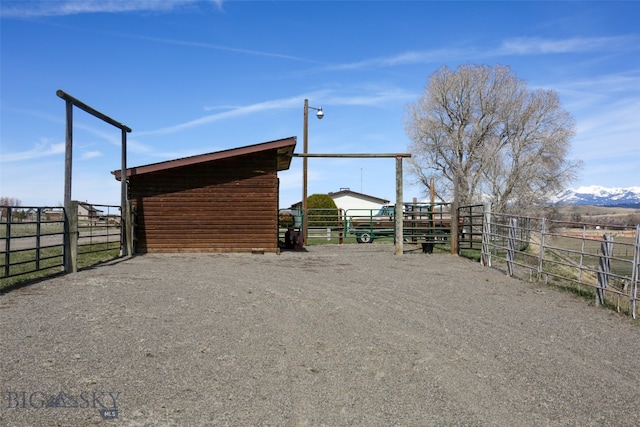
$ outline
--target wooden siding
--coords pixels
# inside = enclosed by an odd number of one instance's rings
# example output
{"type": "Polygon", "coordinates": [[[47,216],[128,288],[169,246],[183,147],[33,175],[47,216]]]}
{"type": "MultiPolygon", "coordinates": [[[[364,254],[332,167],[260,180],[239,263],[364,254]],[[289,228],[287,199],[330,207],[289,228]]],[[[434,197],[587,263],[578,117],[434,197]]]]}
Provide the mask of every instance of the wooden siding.
{"type": "Polygon", "coordinates": [[[278,196],[277,157],[274,150],[260,153],[133,176],[130,179],[130,197],[137,211],[136,238],[136,252],[250,252],[256,249],[272,252],[278,252],[278,196]]]}

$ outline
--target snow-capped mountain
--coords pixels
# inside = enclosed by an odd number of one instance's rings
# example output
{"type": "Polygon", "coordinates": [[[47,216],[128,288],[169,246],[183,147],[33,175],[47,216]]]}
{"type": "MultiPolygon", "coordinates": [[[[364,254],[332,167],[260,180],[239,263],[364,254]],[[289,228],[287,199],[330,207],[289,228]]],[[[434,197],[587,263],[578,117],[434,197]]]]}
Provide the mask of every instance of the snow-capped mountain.
{"type": "Polygon", "coordinates": [[[640,186],[629,187],[625,188],[609,188],[593,185],[595,186],[585,186],[574,189],[568,189],[562,192],[552,200],[552,204],[569,205],[587,205],[627,207],[640,208],[640,186]]]}

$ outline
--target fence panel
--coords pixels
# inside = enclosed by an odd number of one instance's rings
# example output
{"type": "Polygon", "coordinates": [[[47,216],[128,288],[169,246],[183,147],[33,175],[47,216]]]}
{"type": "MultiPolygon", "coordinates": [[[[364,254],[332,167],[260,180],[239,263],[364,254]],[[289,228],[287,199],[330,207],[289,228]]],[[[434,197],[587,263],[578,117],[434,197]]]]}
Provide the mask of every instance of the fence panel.
{"type": "Polygon", "coordinates": [[[0,249],[2,253],[1,278],[9,278],[46,270],[53,272],[58,272],[62,270],[64,257],[63,249],[64,231],[64,209],[59,207],[2,206],[1,206],[0,207],[1,216],[0,227],[0,249]]]}
{"type": "MultiPolygon", "coordinates": [[[[405,241],[411,243],[427,243],[433,245],[437,244],[442,245],[450,243],[451,233],[451,205],[446,203],[407,203],[403,203],[403,236],[405,241]]],[[[370,243],[377,239],[386,238],[395,239],[395,206],[383,206],[380,210],[372,209],[349,209],[344,213],[345,235],[353,235],[358,243],[370,243]]]]}
{"type": "Polygon", "coordinates": [[[122,232],[122,218],[119,206],[90,204],[80,208],[78,214],[78,254],[92,254],[110,251],[114,249],[120,249],[122,232]]]}
{"type": "Polygon", "coordinates": [[[460,250],[480,250],[483,243],[482,237],[484,232],[484,219],[485,205],[471,205],[469,206],[463,206],[458,208],[459,228],[459,235],[458,246],[460,250]]]}
{"type": "Polygon", "coordinates": [[[484,216],[490,224],[484,224],[483,229],[481,258],[483,265],[491,266],[492,260],[499,260],[506,263],[508,274],[513,275],[516,267],[529,274],[530,280],[534,278],[563,287],[574,287],[577,293],[593,293],[597,305],[610,304],[620,311],[623,305],[635,319],[638,293],[638,271],[640,259],[639,226],[604,230],[599,226],[592,224],[580,224],[523,217],[513,217],[506,215],[492,213],[484,216]]]}
{"type": "MultiPolygon", "coordinates": [[[[65,208],[57,207],[0,206],[0,290],[22,281],[65,271],[65,261],[71,254],[65,252],[65,239],[69,237],[68,227],[65,223],[65,208]]],[[[78,247],[72,247],[71,252],[79,253],[81,265],[89,265],[119,256],[121,244],[121,219],[118,206],[100,205],[73,202],[79,207],[72,220],[78,224],[77,235],[78,247]]]]}
{"type": "Polygon", "coordinates": [[[343,220],[344,216],[342,210],[335,208],[310,208],[308,211],[307,223],[308,240],[305,244],[324,243],[335,243],[340,244],[344,243],[344,230],[345,228],[343,220]]]}

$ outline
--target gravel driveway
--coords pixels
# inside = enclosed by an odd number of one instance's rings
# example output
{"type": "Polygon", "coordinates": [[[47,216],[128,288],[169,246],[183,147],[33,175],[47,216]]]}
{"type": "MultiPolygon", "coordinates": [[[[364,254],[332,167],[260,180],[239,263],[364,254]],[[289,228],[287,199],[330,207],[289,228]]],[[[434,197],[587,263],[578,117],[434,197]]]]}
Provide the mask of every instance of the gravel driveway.
{"type": "Polygon", "coordinates": [[[394,257],[392,245],[311,246],[307,252],[285,252],[280,255],[204,254],[146,255],[47,280],[0,296],[0,379],[3,396],[0,411],[0,425],[7,426],[308,426],[640,426],[640,326],[627,316],[591,306],[582,299],[539,285],[508,278],[503,273],[451,255],[415,253],[394,257]]]}

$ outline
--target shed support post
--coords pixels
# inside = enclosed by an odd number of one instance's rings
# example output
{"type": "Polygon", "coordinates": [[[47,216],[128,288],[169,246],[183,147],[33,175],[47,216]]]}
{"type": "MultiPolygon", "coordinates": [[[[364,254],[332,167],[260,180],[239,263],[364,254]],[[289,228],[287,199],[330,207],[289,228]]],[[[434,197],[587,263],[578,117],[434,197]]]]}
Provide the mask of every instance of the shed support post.
{"type": "Polygon", "coordinates": [[[126,166],[127,162],[126,153],[127,141],[126,130],[122,128],[121,133],[122,137],[121,138],[121,234],[122,238],[121,245],[121,255],[124,256],[132,255],[131,246],[131,223],[130,212],[128,203],[126,166]]]}

